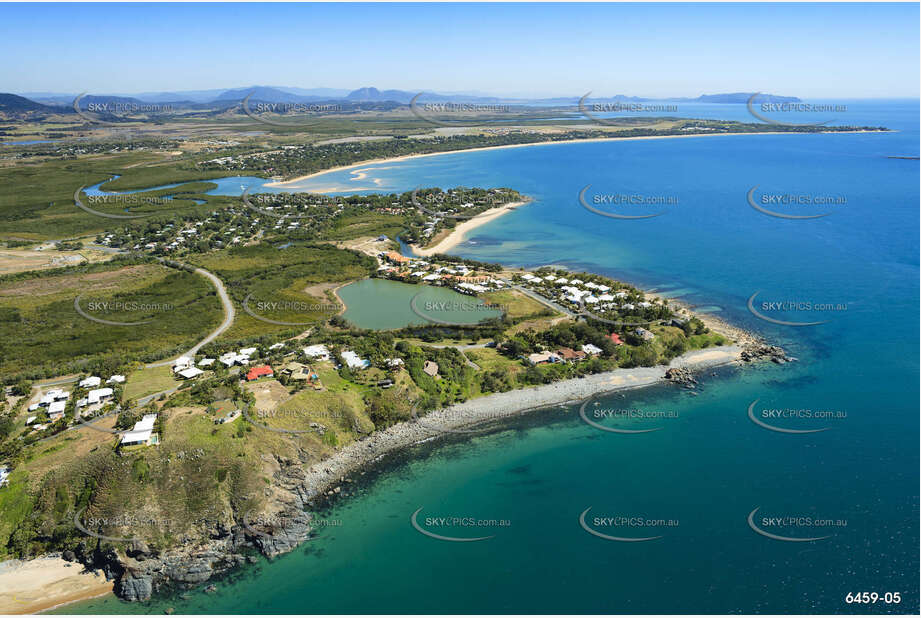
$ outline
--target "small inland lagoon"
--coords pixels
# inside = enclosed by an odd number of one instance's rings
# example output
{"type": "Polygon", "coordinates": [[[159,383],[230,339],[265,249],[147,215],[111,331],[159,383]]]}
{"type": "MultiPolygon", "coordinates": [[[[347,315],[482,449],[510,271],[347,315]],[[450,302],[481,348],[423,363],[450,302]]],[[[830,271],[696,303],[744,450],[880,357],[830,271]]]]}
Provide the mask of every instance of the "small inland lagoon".
{"type": "Polygon", "coordinates": [[[459,324],[475,324],[491,318],[501,317],[501,310],[484,306],[483,301],[475,297],[458,293],[450,288],[410,284],[384,279],[365,279],[342,287],[336,292],[346,306],[343,317],[359,328],[379,330],[397,329],[412,325],[452,323],[459,324]]]}

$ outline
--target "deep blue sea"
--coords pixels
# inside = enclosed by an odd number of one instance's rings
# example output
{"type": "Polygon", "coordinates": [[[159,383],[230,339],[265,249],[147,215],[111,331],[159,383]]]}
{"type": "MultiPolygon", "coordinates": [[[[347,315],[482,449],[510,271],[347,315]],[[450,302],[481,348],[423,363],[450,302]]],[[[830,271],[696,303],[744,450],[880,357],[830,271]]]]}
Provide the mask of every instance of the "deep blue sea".
{"type": "MultiPolygon", "coordinates": [[[[319,529],[316,538],[289,555],[247,567],[217,584],[217,591],[132,605],[110,598],[69,606],[62,612],[88,612],[275,613],[918,613],[919,575],[919,161],[919,145],[918,101],[857,102],[838,123],[887,126],[893,133],[729,136],[555,145],[444,155],[364,168],[365,178],[345,170],[312,179],[302,187],[406,191],[416,187],[507,186],[530,196],[535,201],[474,231],[454,252],[467,257],[529,268],[549,264],[604,273],[691,302],[786,347],[799,363],[723,369],[703,374],[698,396],[669,385],[600,398],[603,408],[672,412],[662,421],[604,421],[612,426],[661,429],[632,435],[600,431],[581,421],[576,407],[542,410],[473,437],[447,438],[386,460],[318,516],[336,524],[319,529]],[[580,205],[579,194],[588,184],[587,195],[671,196],[667,206],[597,206],[611,213],[665,212],[655,218],[624,220],[597,215],[580,205]],[[776,212],[830,215],[805,221],[771,217],[753,208],[745,197],[754,186],[758,195],[833,196],[831,205],[764,202],[776,212]],[[418,522],[427,532],[456,537],[493,536],[478,542],[447,542],[414,530],[409,517],[421,507],[418,522]],[[430,516],[498,520],[505,525],[441,525],[430,516]],[[755,416],[778,428],[822,431],[795,435],[768,430],[749,419],[748,409],[756,399],[755,416]],[[753,306],[764,316],[787,322],[824,322],[810,327],[779,324],[755,317],[746,304],[757,293],[753,306]],[[846,596],[860,591],[880,594],[876,604],[847,604],[846,596]],[[586,527],[611,537],[656,539],[624,543],[589,534],[579,522],[587,508],[586,527]],[[825,537],[815,541],[776,540],[755,532],[747,521],[754,509],[753,524],[770,534],[791,539],[825,537]],[[831,418],[804,418],[806,411],[828,412],[831,418]],[[885,593],[897,593],[902,603],[884,603],[885,593]]],[[[732,113],[744,114],[744,106],[712,106],[732,113]]]]}

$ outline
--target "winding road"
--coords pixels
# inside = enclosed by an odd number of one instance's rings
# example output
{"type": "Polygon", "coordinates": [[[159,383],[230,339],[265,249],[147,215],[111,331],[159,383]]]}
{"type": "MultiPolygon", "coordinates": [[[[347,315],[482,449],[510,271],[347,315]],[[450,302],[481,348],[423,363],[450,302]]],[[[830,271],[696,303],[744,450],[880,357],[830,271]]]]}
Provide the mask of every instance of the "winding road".
{"type": "MultiPolygon", "coordinates": [[[[202,340],[177,358],[184,356],[194,357],[201,348],[211,342],[231,326],[235,317],[235,310],[230,298],[222,281],[216,276],[210,272],[196,266],[194,272],[210,280],[215,288],[222,305],[224,313],[224,320],[219,326],[202,340]]],[[[171,365],[175,359],[169,359],[145,365],[146,368],[150,368],[171,365]]],[[[170,265],[167,260],[159,260],[164,263],[170,265]]],[[[173,264],[186,265],[174,261],[173,264]]]]}

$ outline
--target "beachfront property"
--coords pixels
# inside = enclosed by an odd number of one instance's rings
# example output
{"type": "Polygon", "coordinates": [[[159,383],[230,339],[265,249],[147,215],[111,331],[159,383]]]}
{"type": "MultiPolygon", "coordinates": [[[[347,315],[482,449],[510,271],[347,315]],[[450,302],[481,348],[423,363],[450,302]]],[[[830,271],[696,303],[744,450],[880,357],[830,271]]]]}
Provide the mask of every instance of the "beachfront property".
{"type": "Polygon", "coordinates": [[[559,362],[562,359],[550,351],[544,351],[527,355],[527,359],[530,364],[536,366],[536,365],[559,362]]]}
{"type": "Polygon", "coordinates": [[[121,438],[119,445],[120,447],[143,446],[147,446],[157,443],[157,436],[153,432],[154,426],[157,418],[157,414],[148,414],[135,424],[132,430],[124,433],[121,438]]]}
{"type": "Polygon", "coordinates": [[[654,302],[648,301],[641,291],[602,276],[585,273],[570,279],[571,274],[564,271],[551,271],[551,274],[535,275],[531,273],[514,274],[512,282],[552,302],[577,312],[586,310],[593,315],[606,320],[642,323],[671,316],[671,312],[664,301],[658,300],[654,302]]]}

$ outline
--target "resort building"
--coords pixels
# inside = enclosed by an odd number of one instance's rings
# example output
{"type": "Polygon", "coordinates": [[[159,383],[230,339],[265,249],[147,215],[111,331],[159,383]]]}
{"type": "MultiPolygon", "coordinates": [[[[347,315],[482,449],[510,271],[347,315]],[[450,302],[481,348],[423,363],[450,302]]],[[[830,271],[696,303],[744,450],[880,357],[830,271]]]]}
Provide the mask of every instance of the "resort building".
{"type": "Polygon", "coordinates": [[[347,366],[352,369],[364,369],[370,366],[370,360],[362,359],[356,353],[350,350],[344,350],[341,355],[347,366]]]}

